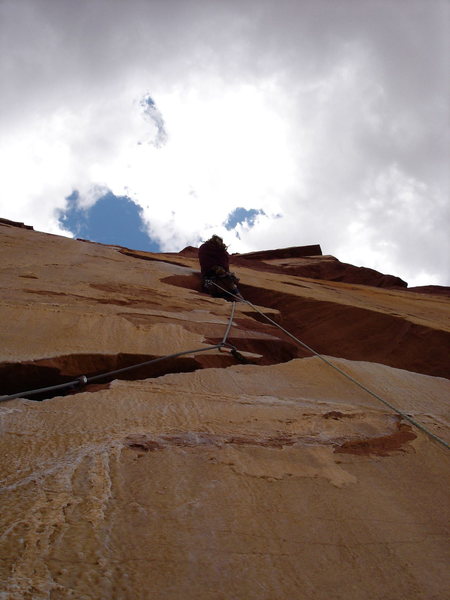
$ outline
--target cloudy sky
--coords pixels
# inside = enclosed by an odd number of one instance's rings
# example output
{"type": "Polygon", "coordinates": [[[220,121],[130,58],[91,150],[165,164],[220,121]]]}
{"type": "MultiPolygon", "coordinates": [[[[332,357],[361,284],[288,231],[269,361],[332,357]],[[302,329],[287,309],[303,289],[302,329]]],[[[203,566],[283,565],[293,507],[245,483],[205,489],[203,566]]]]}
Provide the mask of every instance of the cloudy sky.
{"type": "Polygon", "coordinates": [[[0,216],[34,225],[37,230],[155,250],[178,251],[188,244],[197,245],[213,233],[221,233],[233,252],[320,243],[325,254],[401,276],[412,285],[433,284],[450,285],[449,248],[449,132],[448,44],[450,4],[447,0],[94,0],[0,0],[0,69],[1,101],[0,124],[0,216]],[[119,235],[127,230],[126,244],[119,235]]]}

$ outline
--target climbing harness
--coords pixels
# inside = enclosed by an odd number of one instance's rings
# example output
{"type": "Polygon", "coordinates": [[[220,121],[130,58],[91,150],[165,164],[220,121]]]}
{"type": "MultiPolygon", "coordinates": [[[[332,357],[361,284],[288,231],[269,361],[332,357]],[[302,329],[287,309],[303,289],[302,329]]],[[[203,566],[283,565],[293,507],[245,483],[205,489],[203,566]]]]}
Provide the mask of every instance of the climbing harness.
{"type": "MultiPolygon", "coordinates": [[[[407,421],[436,441],[448,449],[450,449],[450,444],[432,432],[423,425],[407,414],[397,408],[389,402],[381,397],[357,380],[316,351],[273,320],[249,301],[243,298],[241,294],[235,295],[228,292],[230,295],[234,296],[235,300],[239,300],[244,302],[250,306],[268,321],[282,331],[300,345],[309,351],[353,383],[378,400],[395,412],[407,421]]],[[[213,283],[219,288],[218,283],[213,283]]]]}
{"type": "Polygon", "coordinates": [[[222,352],[226,347],[237,360],[243,362],[245,360],[235,347],[227,341],[232,325],[235,309],[236,302],[233,300],[231,313],[228,321],[226,330],[221,343],[202,348],[175,353],[147,361],[142,362],[132,365],[90,377],[83,375],[69,382],[32,390],[24,391],[17,393],[0,397],[0,402],[6,401],[16,398],[20,398],[56,390],[75,389],[85,386],[87,384],[115,375],[130,371],[137,368],[150,365],[167,359],[180,357],[189,354],[196,354],[207,351],[217,349],[222,352]]]}
{"type": "Polygon", "coordinates": [[[229,301],[233,301],[231,295],[239,293],[236,285],[239,280],[234,273],[227,272],[223,267],[216,267],[209,271],[203,280],[203,287],[204,291],[210,294],[214,297],[222,297],[229,301]],[[222,286],[216,285],[216,281],[221,281],[222,286]],[[216,288],[225,291],[223,293],[217,292],[216,288]],[[223,285],[226,289],[224,290],[223,285]]]}

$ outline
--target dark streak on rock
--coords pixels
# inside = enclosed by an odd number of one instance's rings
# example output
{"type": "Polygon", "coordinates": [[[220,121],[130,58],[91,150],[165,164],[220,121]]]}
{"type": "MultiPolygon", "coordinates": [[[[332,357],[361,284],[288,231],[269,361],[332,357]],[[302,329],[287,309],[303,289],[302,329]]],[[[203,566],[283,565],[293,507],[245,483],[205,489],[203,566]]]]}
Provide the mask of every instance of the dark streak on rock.
{"type": "Polygon", "coordinates": [[[128,447],[134,450],[147,452],[150,451],[160,450],[164,448],[161,444],[154,440],[142,439],[142,441],[136,441],[128,443],[128,447]]]}
{"type": "Polygon", "coordinates": [[[125,441],[125,445],[131,449],[144,451],[153,450],[161,450],[171,446],[186,448],[193,447],[223,447],[228,444],[240,446],[254,446],[267,447],[281,449],[286,446],[291,446],[301,441],[299,437],[283,434],[265,437],[213,435],[201,432],[188,432],[182,434],[164,435],[152,437],[144,435],[132,436],[128,436],[125,441]]]}
{"type": "Polygon", "coordinates": [[[333,419],[338,420],[343,417],[344,417],[344,414],[342,412],[336,411],[331,411],[323,414],[323,418],[328,419],[332,418],[333,419]]]}
{"type": "Polygon", "coordinates": [[[388,456],[393,452],[405,452],[408,450],[403,446],[417,437],[410,426],[405,424],[399,423],[397,426],[398,430],[392,434],[373,438],[350,441],[345,441],[342,445],[335,447],[334,452],[359,455],[365,455],[388,456]]]}
{"type": "MultiPolygon", "coordinates": [[[[240,446],[256,446],[281,450],[286,447],[312,445],[333,445],[337,443],[331,440],[327,442],[313,438],[293,434],[281,433],[269,436],[233,435],[216,435],[204,432],[184,432],[176,434],[153,435],[147,434],[131,435],[126,438],[124,443],[126,447],[139,452],[146,452],[166,449],[170,447],[187,448],[211,447],[222,448],[227,445],[240,446]]],[[[393,452],[406,452],[404,445],[417,437],[409,425],[399,423],[395,432],[391,434],[372,438],[349,440],[335,446],[334,452],[361,455],[389,456],[393,452]]],[[[341,418],[338,416],[329,416],[328,418],[341,418]]],[[[331,413],[342,414],[332,410],[331,413]]]]}
{"type": "Polygon", "coordinates": [[[128,436],[125,441],[127,447],[137,450],[161,450],[171,446],[186,448],[193,447],[216,447],[221,448],[226,445],[247,446],[255,446],[282,449],[286,446],[292,446],[298,443],[305,442],[305,439],[292,435],[293,436],[283,434],[276,436],[261,437],[243,436],[221,436],[198,432],[194,433],[188,432],[188,433],[176,435],[166,435],[156,436],[157,439],[145,435],[135,436],[128,436]]]}

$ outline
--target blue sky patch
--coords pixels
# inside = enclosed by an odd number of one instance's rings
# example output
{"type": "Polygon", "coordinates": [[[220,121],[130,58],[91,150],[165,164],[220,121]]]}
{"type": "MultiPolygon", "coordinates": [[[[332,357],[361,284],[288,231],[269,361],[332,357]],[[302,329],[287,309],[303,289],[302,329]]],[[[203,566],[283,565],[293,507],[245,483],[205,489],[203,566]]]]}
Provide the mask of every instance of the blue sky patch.
{"type": "Polygon", "coordinates": [[[147,95],[142,99],[140,104],[143,112],[144,119],[152,124],[152,125],[156,130],[153,140],[149,143],[158,148],[162,147],[167,141],[168,136],[167,133],[164,119],[162,114],[156,105],[154,99],[149,95],[147,95]]]}
{"type": "Polygon", "coordinates": [[[67,199],[67,207],[65,211],[60,210],[58,218],[59,222],[63,228],[69,231],[76,237],[101,243],[124,246],[133,249],[154,252],[160,252],[160,245],[147,235],[142,217],[142,209],[126,196],[116,196],[111,192],[106,193],[93,205],[86,209],[80,207],[78,202],[79,194],[75,190],[67,199]]]}
{"type": "Polygon", "coordinates": [[[238,207],[229,214],[227,219],[224,223],[225,228],[228,230],[235,228],[239,224],[246,224],[250,229],[254,225],[256,217],[261,214],[264,215],[264,211],[261,209],[245,209],[241,207],[238,207]]]}

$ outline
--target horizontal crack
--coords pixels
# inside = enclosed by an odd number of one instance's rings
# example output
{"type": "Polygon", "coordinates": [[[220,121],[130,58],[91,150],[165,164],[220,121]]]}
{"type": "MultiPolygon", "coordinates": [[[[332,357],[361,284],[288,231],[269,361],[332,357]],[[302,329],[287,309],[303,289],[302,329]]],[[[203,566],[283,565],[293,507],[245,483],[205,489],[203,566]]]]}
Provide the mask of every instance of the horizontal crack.
{"type": "Polygon", "coordinates": [[[333,440],[326,440],[313,436],[285,433],[264,436],[248,435],[220,435],[203,432],[184,432],[177,434],[163,434],[156,436],[141,434],[129,435],[124,441],[124,445],[133,450],[141,452],[151,452],[164,450],[170,447],[192,448],[196,447],[211,448],[222,448],[227,445],[242,446],[256,446],[277,449],[288,447],[309,445],[334,446],[334,453],[347,453],[361,455],[368,455],[387,456],[394,451],[405,451],[405,445],[417,437],[409,425],[402,423],[396,423],[394,431],[387,435],[361,439],[357,437],[345,440],[341,438],[333,440]]]}
{"type": "MultiPolygon", "coordinates": [[[[190,372],[203,368],[202,363],[192,357],[181,357],[162,360],[154,364],[141,366],[122,374],[118,374],[108,377],[107,372],[159,358],[153,355],[120,353],[114,355],[92,354],[74,354],[18,363],[0,363],[0,396],[24,392],[21,397],[36,400],[42,400],[70,393],[93,391],[104,388],[107,383],[114,379],[136,380],[159,377],[171,373],[181,373],[190,372]],[[103,373],[107,374],[100,384],[89,385],[72,389],[48,391],[39,394],[27,395],[26,391],[68,383],[83,374],[89,378],[103,373]]],[[[225,366],[229,366],[228,355],[224,354],[225,366]]]]}

